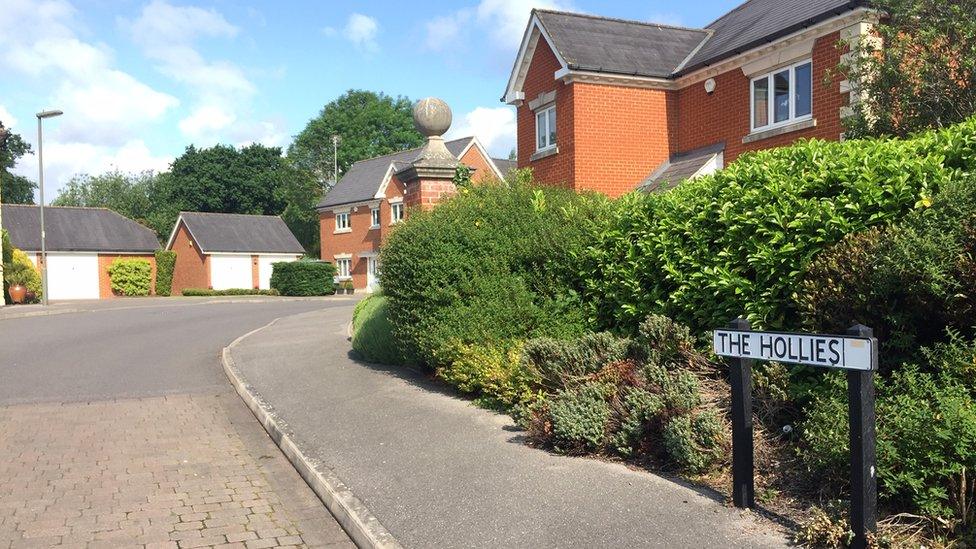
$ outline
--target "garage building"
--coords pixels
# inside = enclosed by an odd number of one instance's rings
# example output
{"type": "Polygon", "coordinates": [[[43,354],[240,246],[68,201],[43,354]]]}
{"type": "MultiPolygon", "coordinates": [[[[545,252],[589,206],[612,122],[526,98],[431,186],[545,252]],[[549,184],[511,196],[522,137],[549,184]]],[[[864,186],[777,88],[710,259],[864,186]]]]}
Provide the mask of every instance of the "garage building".
{"type": "Polygon", "coordinates": [[[237,289],[269,289],[273,263],[298,260],[304,253],[304,249],[281,218],[276,216],[191,212],[181,212],[167,244],[167,249],[177,252],[172,291],[177,294],[188,288],[237,289]]]}
{"type": "MultiPolygon", "coordinates": [[[[151,229],[106,208],[50,207],[44,209],[45,218],[48,282],[48,296],[49,300],[94,299],[113,297],[107,268],[118,258],[134,258],[147,259],[153,267],[153,281],[155,281],[155,264],[154,251],[160,247],[155,234],[151,229]]],[[[8,230],[12,245],[22,250],[40,267],[41,245],[40,212],[39,206],[4,204],[2,208],[3,229],[8,230]]]]}

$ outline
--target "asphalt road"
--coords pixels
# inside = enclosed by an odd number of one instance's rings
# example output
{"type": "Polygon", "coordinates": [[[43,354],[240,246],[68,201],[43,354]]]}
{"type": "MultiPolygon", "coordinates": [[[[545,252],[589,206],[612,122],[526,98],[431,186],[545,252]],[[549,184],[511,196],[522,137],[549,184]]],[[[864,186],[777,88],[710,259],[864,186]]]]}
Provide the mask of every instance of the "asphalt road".
{"type": "Polygon", "coordinates": [[[715,495],[650,473],[592,459],[559,456],[528,447],[508,417],[483,410],[407,370],[360,363],[351,356],[346,329],[353,306],[289,317],[242,340],[232,351],[235,363],[251,386],[288,427],[294,440],[309,457],[330,467],[398,541],[409,547],[589,547],[779,547],[786,544],[785,533],[766,520],[723,506],[715,495]],[[279,360],[286,352],[290,360],[279,360]]]}
{"type": "Polygon", "coordinates": [[[156,306],[142,302],[135,308],[103,307],[94,302],[87,311],[54,315],[0,320],[0,405],[45,402],[67,402],[157,396],[178,393],[232,390],[220,366],[219,355],[222,348],[244,333],[264,325],[278,317],[349,304],[338,300],[312,301],[281,301],[268,302],[208,303],[171,303],[163,300],[156,306]]]}

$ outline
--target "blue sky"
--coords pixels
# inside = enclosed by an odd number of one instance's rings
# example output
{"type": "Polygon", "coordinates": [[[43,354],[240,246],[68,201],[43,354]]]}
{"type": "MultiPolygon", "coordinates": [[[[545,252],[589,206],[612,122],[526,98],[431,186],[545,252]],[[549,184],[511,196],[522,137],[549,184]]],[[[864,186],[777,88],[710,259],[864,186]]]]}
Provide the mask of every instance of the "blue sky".
{"type": "MultiPolygon", "coordinates": [[[[599,2],[584,0],[489,0],[405,2],[269,1],[221,0],[3,0],[0,28],[0,120],[33,144],[36,138],[34,113],[47,108],[63,109],[65,116],[45,122],[45,160],[48,197],[76,173],[98,173],[115,168],[126,171],[161,170],[190,143],[205,147],[219,142],[237,145],[256,142],[284,147],[325,104],[352,87],[417,98],[434,95],[447,100],[454,112],[452,135],[476,134],[495,155],[506,156],[514,145],[514,110],[499,102],[531,7],[545,7],[686,26],[703,26],[737,5],[740,0],[599,2]]],[[[17,166],[17,172],[36,179],[36,158],[31,157],[17,166]]]]}

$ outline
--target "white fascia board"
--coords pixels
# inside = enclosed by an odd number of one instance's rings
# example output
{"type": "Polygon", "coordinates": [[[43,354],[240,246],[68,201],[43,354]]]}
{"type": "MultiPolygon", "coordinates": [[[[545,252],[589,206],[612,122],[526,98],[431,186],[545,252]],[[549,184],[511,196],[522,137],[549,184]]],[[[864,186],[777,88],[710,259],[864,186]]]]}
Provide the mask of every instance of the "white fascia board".
{"type": "Polygon", "coordinates": [[[180,225],[183,220],[182,218],[182,214],[179,214],[178,218],[172,230],[165,249],[167,250],[171,250],[177,231],[180,225]]]}
{"type": "Polygon", "coordinates": [[[568,65],[556,47],[553,41],[535,13],[533,13],[526,28],[506,89],[503,100],[507,103],[513,104],[524,99],[524,93],[522,89],[534,53],[540,36],[544,39],[563,69],[568,69],[568,65]]]}
{"type": "Polygon", "coordinates": [[[391,180],[393,174],[394,164],[391,162],[384,177],[384,179],[379,188],[377,192],[374,196],[374,199],[378,199],[380,200],[385,198],[386,191],[391,180]]]}

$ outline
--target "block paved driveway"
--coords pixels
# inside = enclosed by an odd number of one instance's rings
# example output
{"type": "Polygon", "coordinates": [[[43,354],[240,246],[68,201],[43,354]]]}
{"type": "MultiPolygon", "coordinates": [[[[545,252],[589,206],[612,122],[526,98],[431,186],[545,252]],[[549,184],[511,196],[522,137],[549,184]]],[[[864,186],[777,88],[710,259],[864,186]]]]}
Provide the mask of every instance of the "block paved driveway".
{"type": "Polygon", "coordinates": [[[235,303],[143,302],[133,308],[78,305],[82,312],[48,316],[0,320],[0,548],[36,546],[107,547],[292,546],[353,547],[345,534],[283,456],[231,388],[220,367],[218,354],[234,338],[280,317],[344,304],[335,299],[320,301],[259,301],[235,303]]]}

